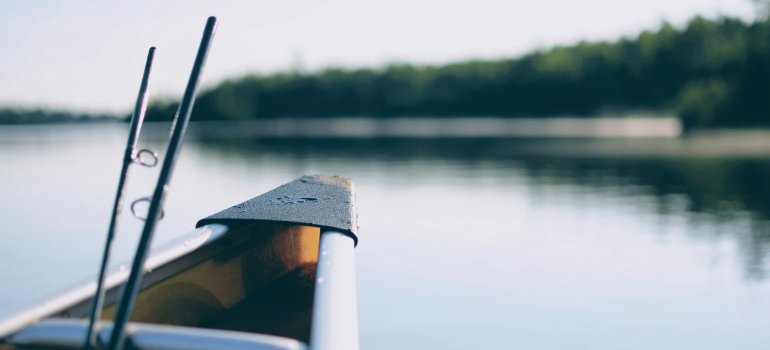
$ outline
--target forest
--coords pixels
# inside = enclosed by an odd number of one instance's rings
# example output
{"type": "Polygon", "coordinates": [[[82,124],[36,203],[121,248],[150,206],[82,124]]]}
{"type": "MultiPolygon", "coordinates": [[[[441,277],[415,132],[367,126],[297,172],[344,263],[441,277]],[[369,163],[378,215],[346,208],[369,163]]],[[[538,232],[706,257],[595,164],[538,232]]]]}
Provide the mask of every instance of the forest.
{"type": "MultiPolygon", "coordinates": [[[[737,128],[770,126],[770,20],[758,20],[750,23],[734,18],[708,19],[696,16],[680,29],[666,22],[658,28],[612,42],[581,42],[574,45],[553,47],[514,58],[491,60],[476,60],[435,66],[427,65],[395,64],[380,68],[329,68],[310,73],[294,72],[249,75],[225,81],[200,93],[192,115],[193,120],[242,120],[285,117],[321,118],[343,116],[396,117],[412,116],[433,117],[475,116],[516,117],[544,117],[563,116],[584,117],[638,110],[664,112],[678,116],[687,130],[701,128],[737,128]]],[[[148,110],[147,120],[171,120],[177,107],[172,101],[154,101],[148,110]]]]}
{"type": "Polygon", "coordinates": [[[7,124],[32,124],[55,123],[82,122],[105,122],[114,121],[115,117],[108,114],[70,113],[72,112],[57,110],[10,108],[4,108],[0,107],[0,125],[7,124]]]}

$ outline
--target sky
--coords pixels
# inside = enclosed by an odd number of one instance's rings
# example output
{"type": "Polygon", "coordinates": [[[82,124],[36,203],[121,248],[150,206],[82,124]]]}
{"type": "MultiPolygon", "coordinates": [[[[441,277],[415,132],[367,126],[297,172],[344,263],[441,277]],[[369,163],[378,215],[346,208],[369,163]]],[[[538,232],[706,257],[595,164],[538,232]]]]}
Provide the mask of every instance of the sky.
{"type": "Polygon", "coordinates": [[[250,73],[263,74],[300,68],[309,71],[332,67],[381,67],[390,63],[440,64],[471,59],[493,59],[517,56],[556,45],[567,45],[583,40],[596,41],[635,36],[643,30],[658,28],[664,20],[681,27],[696,14],[711,18],[723,15],[753,19],[751,0],[657,0],[635,1],[599,0],[483,0],[465,1],[443,0],[272,0],[234,1],[162,0],[108,1],[3,0],[0,4],[0,106],[58,109],[80,112],[129,114],[136,97],[148,48],[155,45],[158,49],[151,79],[151,99],[178,98],[184,89],[207,16],[215,15],[220,21],[202,81],[203,88],[250,73]]]}

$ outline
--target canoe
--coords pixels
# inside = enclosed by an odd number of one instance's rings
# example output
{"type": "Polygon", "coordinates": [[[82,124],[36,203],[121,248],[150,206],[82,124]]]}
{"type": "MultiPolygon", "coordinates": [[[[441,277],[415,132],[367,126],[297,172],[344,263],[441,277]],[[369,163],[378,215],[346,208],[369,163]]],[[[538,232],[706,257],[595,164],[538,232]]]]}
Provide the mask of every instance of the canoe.
{"type": "MultiPolygon", "coordinates": [[[[354,249],[358,239],[353,184],[347,179],[335,176],[316,175],[302,177],[266,193],[198,221],[195,230],[153,250],[144,267],[144,275],[131,320],[127,328],[126,349],[358,349],[358,330],[355,283],[354,249]]],[[[85,341],[89,311],[97,284],[93,279],[0,321],[0,350],[35,348],[62,349],[82,349],[85,341]]],[[[128,276],[127,263],[111,269],[105,282],[106,294],[97,339],[100,348],[109,342],[113,317],[122,287],[128,276]]]]}

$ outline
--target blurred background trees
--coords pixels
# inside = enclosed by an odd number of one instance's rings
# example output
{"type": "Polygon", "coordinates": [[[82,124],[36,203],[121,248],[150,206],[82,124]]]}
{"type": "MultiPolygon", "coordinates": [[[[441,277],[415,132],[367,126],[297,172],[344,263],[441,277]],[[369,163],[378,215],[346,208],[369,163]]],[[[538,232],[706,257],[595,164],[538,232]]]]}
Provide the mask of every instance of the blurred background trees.
{"type": "MultiPolygon", "coordinates": [[[[696,17],[681,29],[664,22],[657,31],[646,31],[633,38],[627,38],[614,42],[582,42],[573,46],[560,46],[514,59],[463,62],[442,66],[391,65],[382,69],[328,69],[310,74],[290,73],[255,75],[224,82],[200,95],[192,118],[199,120],[235,120],[284,117],[321,117],[363,115],[377,117],[390,117],[415,115],[440,117],[463,116],[541,117],[568,115],[589,117],[606,111],[672,111],[681,118],[686,128],[738,127],[767,126],[770,121],[770,23],[765,18],[750,24],[730,17],[713,20],[696,17]]],[[[166,120],[173,116],[174,104],[153,104],[149,119],[166,120]]],[[[765,1],[756,3],[758,7],[767,8],[765,1]]]]}
{"type": "MultiPolygon", "coordinates": [[[[354,69],[332,68],[310,73],[300,71],[263,75],[254,74],[224,82],[199,94],[193,114],[193,120],[242,120],[285,117],[321,118],[343,116],[394,117],[412,116],[445,117],[461,116],[534,117],[567,116],[588,117],[603,114],[643,111],[671,113],[680,117],[686,129],[728,127],[770,127],[770,0],[753,0],[757,10],[757,20],[751,23],[732,18],[707,19],[695,16],[683,29],[664,22],[657,30],[644,31],[634,38],[623,38],[613,42],[583,42],[570,46],[559,46],[511,59],[469,61],[439,66],[395,64],[379,69],[354,69]]],[[[147,120],[171,120],[176,110],[176,103],[159,101],[151,104],[147,120]]],[[[21,116],[22,112],[6,110],[0,114],[0,122],[54,120],[42,118],[39,111],[29,112],[30,118],[21,116]]],[[[506,33],[496,33],[502,41],[506,33]]]]}
{"type": "Polygon", "coordinates": [[[5,124],[26,124],[49,123],[82,122],[105,121],[110,121],[114,120],[114,116],[103,114],[98,115],[83,113],[73,113],[66,111],[57,111],[41,109],[28,109],[6,108],[0,108],[0,125],[5,124]]]}

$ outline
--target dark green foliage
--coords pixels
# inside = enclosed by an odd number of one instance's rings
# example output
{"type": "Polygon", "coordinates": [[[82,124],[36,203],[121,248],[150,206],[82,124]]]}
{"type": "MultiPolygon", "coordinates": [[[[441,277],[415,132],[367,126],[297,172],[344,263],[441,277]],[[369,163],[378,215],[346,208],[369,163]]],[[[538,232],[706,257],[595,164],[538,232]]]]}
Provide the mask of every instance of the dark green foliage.
{"type": "Polygon", "coordinates": [[[34,110],[26,109],[22,109],[0,108],[0,125],[5,124],[34,124],[51,123],[74,122],[100,121],[109,120],[115,120],[115,117],[106,115],[74,114],[68,112],[54,111],[47,111],[39,109],[34,110]]]}
{"type": "MultiPolygon", "coordinates": [[[[223,83],[201,94],[192,113],[195,120],[231,120],[284,117],[320,117],[361,115],[384,117],[412,115],[435,116],[473,116],[488,115],[514,117],[532,117],[565,115],[588,116],[607,110],[674,110],[680,115],[686,128],[766,126],[770,124],[770,24],[767,20],[748,24],[730,17],[712,21],[696,16],[683,30],[664,23],[658,31],[646,31],[633,39],[623,39],[616,42],[581,43],[567,47],[556,47],[544,52],[536,52],[516,59],[465,62],[437,67],[427,66],[393,65],[381,70],[365,69],[353,70],[329,69],[307,75],[285,73],[263,76],[255,75],[223,83]]],[[[174,116],[174,105],[156,103],[147,115],[150,120],[167,120],[174,116]]]]}
{"type": "Polygon", "coordinates": [[[723,118],[730,113],[728,106],[731,101],[735,99],[734,89],[722,79],[717,78],[692,82],[682,87],[680,95],[677,98],[677,114],[679,115],[684,127],[688,129],[717,125],[721,116],[723,118]]]}

